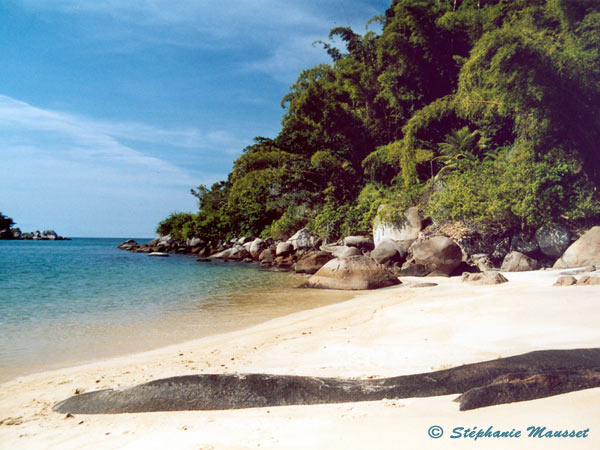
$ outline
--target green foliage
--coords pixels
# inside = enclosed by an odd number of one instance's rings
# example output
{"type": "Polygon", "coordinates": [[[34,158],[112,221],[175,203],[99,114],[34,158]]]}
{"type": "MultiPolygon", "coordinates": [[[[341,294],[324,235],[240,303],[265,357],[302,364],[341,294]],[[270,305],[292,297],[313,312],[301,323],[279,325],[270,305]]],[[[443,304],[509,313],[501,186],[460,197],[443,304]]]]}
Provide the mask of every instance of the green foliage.
{"type": "Polygon", "coordinates": [[[15,223],[11,218],[6,216],[0,212],[0,230],[10,229],[15,223]]]}
{"type": "Polygon", "coordinates": [[[184,242],[195,235],[194,216],[189,213],[172,213],[165,219],[159,223],[156,229],[156,233],[160,235],[170,235],[175,241],[184,242]]]}
{"type": "Polygon", "coordinates": [[[191,191],[199,199],[199,213],[177,223],[168,229],[185,237],[194,232],[209,240],[242,235],[285,236],[306,225],[330,241],[350,233],[368,233],[379,205],[387,205],[380,215],[398,216],[413,204],[425,209],[439,221],[464,220],[490,228],[534,227],[552,220],[574,220],[597,216],[600,179],[600,113],[600,2],[593,0],[395,0],[385,13],[381,35],[368,30],[363,36],[346,27],[332,28],[329,38],[336,38],[345,48],[337,49],[332,42],[317,41],[332,58],[332,65],[322,64],[302,72],[281,101],[285,109],[280,132],[275,139],[258,138],[239,156],[227,181],[191,191]]]}

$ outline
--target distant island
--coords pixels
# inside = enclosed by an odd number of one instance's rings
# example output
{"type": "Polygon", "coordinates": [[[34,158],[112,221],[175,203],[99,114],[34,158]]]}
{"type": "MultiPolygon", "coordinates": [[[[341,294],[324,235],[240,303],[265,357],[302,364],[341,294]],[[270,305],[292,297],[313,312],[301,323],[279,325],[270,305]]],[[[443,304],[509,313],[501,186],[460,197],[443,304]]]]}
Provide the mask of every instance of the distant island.
{"type": "Polygon", "coordinates": [[[14,222],[12,218],[6,216],[0,212],[0,239],[5,240],[71,240],[59,235],[53,230],[45,230],[43,231],[35,230],[31,232],[27,232],[23,233],[19,228],[13,228],[14,222]]]}

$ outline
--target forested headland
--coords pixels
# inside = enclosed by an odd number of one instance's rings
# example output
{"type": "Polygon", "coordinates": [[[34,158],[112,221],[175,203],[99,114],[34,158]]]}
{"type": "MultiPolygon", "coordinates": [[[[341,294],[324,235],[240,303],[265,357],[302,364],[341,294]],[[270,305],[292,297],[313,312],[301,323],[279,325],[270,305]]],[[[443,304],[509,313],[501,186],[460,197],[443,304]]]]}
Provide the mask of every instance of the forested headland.
{"type": "Polygon", "coordinates": [[[331,30],[329,38],[315,43],[330,55],[332,62],[304,70],[281,101],[284,112],[279,133],[274,139],[259,137],[237,158],[227,179],[209,187],[201,186],[191,192],[200,200],[197,213],[174,213],[158,225],[157,232],[181,241],[197,236],[210,241],[242,236],[258,236],[284,239],[303,227],[329,241],[353,234],[370,234],[377,213],[389,221],[413,205],[437,225],[462,224],[484,235],[534,229],[552,222],[570,227],[599,221],[600,205],[600,3],[596,0],[395,0],[385,13],[370,20],[364,35],[342,26],[331,30]],[[379,21],[379,34],[368,28],[379,21]]]}

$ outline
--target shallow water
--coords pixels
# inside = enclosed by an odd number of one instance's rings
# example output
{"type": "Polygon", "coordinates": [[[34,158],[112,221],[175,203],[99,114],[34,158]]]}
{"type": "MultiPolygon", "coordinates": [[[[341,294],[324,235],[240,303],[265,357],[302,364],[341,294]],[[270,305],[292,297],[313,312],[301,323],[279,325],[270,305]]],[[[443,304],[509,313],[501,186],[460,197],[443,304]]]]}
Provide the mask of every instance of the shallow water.
{"type": "Polygon", "coordinates": [[[242,328],[293,312],[342,301],[351,297],[350,293],[295,289],[304,279],[300,275],[262,270],[253,264],[212,262],[199,264],[192,256],[172,255],[168,258],[152,258],[144,254],[121,251],[115,247],[125,239],[75,238],[71,241],[0,241],[0,377],[1,381],[29,373],[136,351],[146,350],[208,335],[242,328]]]}

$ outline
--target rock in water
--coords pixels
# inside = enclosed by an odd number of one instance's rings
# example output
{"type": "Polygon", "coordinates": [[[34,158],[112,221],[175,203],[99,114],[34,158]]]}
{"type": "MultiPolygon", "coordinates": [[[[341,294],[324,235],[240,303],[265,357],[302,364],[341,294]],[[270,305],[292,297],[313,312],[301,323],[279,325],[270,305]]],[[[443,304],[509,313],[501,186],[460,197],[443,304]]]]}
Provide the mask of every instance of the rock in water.
{"type": "Polygon", "coordinates": [[[573,267],[590,266],[588,265],[600,264],[600,226],[595,226],[589,230],[570,246],[567,249],[559,259],[555,263],[553,268],[560,269],[573,267]]]}
{"type": "Polygon", "coordinates": [[[478,407],[544,397],[599,386],[600,348],[536,351],[520,355],[461,366],[433,372],[380,379],[347,379],[259,374],[212,374],[184,376],[162,379],[120,390],[109,389],[75,395],[54,405],[53,410],[63,414],[93,414],[196,410],[215,410],[273,406],[298,405],[367,401],[395,398],[423,397],[467,393],[461,400],[461,409],[472,409],[478,407]],[[473,391],[479,387],[484,391],[473,391]]]}
{"type": "Polygon", "coordinates": [[[375,289],[400,284],[398,278],[382,265],[378,264],[369,257],[357,255],[345,258],[335,258],[327,263],[312,276],[306,283],[306,287],[319,288],[349,290],[356,290],[375,289]]]}
{"type": "Polygon", "coordinates": [[[455,268],[459,266],[462,260],[462,252],[459,246],[452,240],[444,236],[435,236],[429,239],[415,241],[410,248],[410,253],[412,251],[414,263],[421,264],[431,271],[439,271],[450,275],[455,268]]]}

